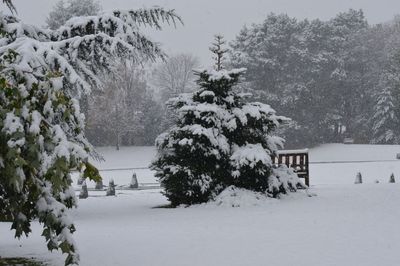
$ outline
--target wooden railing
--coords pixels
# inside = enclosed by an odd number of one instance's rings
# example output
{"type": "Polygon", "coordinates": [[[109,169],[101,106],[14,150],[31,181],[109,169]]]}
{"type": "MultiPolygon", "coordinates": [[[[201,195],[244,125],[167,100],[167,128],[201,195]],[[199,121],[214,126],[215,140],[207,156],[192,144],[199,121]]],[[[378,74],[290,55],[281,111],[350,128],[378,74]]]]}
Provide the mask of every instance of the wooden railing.
{"type": "Polygon", "coordinates": [[[308,150],[306,149],[304,150],[282,150],[278,151],[276,156],[272,158],[274,159],[273,160],[276,165],[280,165],[284,164],[288,167],[292,168],[297,174],[300,178],[304,178],[305,179],[305,183],[308,187],[310,185],[309,168],[309,157],[308,150]]]}

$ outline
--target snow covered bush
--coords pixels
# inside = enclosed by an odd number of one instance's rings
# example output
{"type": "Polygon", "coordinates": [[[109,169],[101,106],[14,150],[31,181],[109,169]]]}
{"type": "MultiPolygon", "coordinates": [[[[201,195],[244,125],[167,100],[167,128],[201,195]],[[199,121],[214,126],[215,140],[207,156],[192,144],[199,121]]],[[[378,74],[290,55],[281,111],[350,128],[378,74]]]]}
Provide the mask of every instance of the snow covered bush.
{"type": "Polygon", "coordinates": [[[192,94],[183,94],[169,101],[170,107],[178,112],[177,124],[157,139],[158,155],[152,166],[165,189],[165,194],[173,206],[206,202],[212,199],[227,187],[234,186],[260,192],[271,193],[275,198],[281,193],[286,193],[302,185],[297,176],[293,175],[289,178],[282,174],[282,169],[274,169],[271,157],[283,143],[282,139],[273,135],[275,129],[288,118],[276,115],[274,110],[268,105],[256,102],[246,103],[245,96],[234,91],[233,87],[238,84],[241,75],[246,69],[234,69],[230,71],[223,69],[221,59],[226,51],[222,49],[223,40],[218,36],[212,49],[217,61],[215,69],[201,71],[197,72],[199,89],[192,94]]]}
{"type": "Polygon", "coordinates": [[[270,201],[274,199],[269,198],[266,194],[259,192],[254,192],[246,189],[240,188],[234,186],[230,186],[225,189],[217,196],[213,200],[213,201],[208,203],[204,206],[216,205],[217,206],[230,208],[231,207],[235,208],[238,207],[249,207],[263,205],[268,202],[272,202],[270,201]]]}
{"type": "Polygon", "coordinates": [[[78,100],[81,93],[89,93],[92,86],[101,86],[97,76],[98,72],[105,71],[115,57],[142,57],[155,58],[163,55],[158,45],[150,41],[138,32],[139,25],[150,25],[160,30],[160,22],[174,23],[179,19],[173,11],[165,11],[161,7],[148,10],[120,11],[98,16],[73,18],[56,31],[42,29],[22,23],[17,17],[0,14],[0,193],[0,215],[11,219],[16,238],[31,233],[31,221],[37,218],[44,228],[43,233],[49,250],[58,249],[67,254],[66,264],[79,264],[79,256],[71,235],[76,229],[67,214],[67,209],[76,206],[75,193],[71,186],[70,172],[75,169],[82,173],[84,177],[98,181],[100,177],[97,170],[88,161],[88,155],[94,151],[84,136],[84,118],[80,111],[78,100]]]}

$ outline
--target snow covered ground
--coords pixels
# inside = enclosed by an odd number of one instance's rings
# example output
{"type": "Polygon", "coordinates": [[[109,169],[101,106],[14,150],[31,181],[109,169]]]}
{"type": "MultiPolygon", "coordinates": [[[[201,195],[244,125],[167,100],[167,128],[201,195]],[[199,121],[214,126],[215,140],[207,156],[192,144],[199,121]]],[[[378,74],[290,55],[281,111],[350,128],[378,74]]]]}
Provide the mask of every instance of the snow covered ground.
{"type": "MultiPolygon", "coordinates": [[[[119,191],[118,197],[104,197],[104,192],[92,192],[89,199],[79,201],[79,208],[72,212],[78,231],[74,234],[81,253],[81,266],[112,265],[223,265],[308,265],[350,265],[373,265],[394,266],[400,265],[400,207],[400,161],[393,161],[400,150],[400,146],[349,145],[331,144],[310,150],[311,162],[331,162],[311,165],[311,191],[318,195],[310,198],[303,192],[278,200],[259,200],[245,193],[241,194],[240,207],[232,209],[230,197],[221,197],[222,205],[212,204],[178,209],[153,208],[168,203],[158,190],[130,191],[119,191]],[[357,171],[361,171],[365,182],[361,185],[353,185],[357,171]],[[398,177],[399,184],[387,184],[391,171],[398,177]],[[332,163],[343,161],[371,161],[375,160],[393,160],[384,162],[332,163]],[[379,184],[373,183],[376,179],[381,180],[379,184]]],[[[19,241],[14,239],[8,223],[0,223],[0,256],[9,257],[16,256],[35,257],[52,265],[63,265],[64,257],[59,253],[49,253],[42,238],[40,225],[34,223],[31,237],[19,241]]],[[[154,153],[154,148],[123,148],[118,154],[110,149],[101,149],[107,160],[100,168],[144,167],[150,161],[154,153]]],[[[139,183],[151,180],[151,171],[146,175],[139,175],[139,183]]],[[[114,176],[117,184],[127,182],[114,176]]]]}
{"type": "MultiPolygon", "coordinates": [[[[334,144],[326,144],[310,150],[310,171],[311,185],[332,184],[353,184],[357,173],[361,171],[364,181],[371,184],[377,180],[381,182],[387,182],[391,173],[398,173],[400,179],[400,160],[396,160],[396,154],[400,152],[400,145],[356,145],[334,144]]],[[[128,185],[131,180],[132,173],[136,172],[139,183],[146,184],[151,184],[158,183],[152,172],[148,169],[141,168],[147,168],[154,157],[156,152],[155,147],[122,147],[120,151],[116,151],[114,147],[98,148],[99,153],[102,154],[105,160],[104,162],[94,162],[97,167],[106,171],[100,171],[106,186],[111,178],[119,185],[128,185]],[[129,168],[140,168],[134,170],[129,168]]],[[[95,184],[91,181],[88,186],[94,188],[95,184]]],[[[77,177],[75,174],[75,181],[77,177]]]]}
{"type": "MultiPolygon", "coordinates": [[[[126,185],[130,184],[133,171],[137,174],[139,184],[154,184],[158,183],[157,179],[154,177],[154,173],[148,169],[150,163],[153,159],[156,153],[156,147],[123,147],[118,151],[113,147],[106,147],[104,148],[99,148],[98,151],[103,157],[104,161],[99,162],[97,161],[93,161],[94,165],[100,169],[100,173],[102,176],[104,185],[108,185],[110,178],[114,180],[116,185],[126,185]]],[[[88,188],[95,188],[95,183],[93,182],[87,182],[88,188]]],[[[73,177],[75,184],[77,183],[78,175],[74,173],[73,177]]]]}
{"type": "Polygon", "coordinates": [[[356,145],[334,144],[326,144],[310,150],[310,179],[311,185],[336,184],[353,184],[358,171],[362,173],[364,183],[373,183],[378,180],[380,182],[387,183],[392,172],[400,179],[400,160],[395,159],[398,152],[400,154],[400,145],[356,145]]]}

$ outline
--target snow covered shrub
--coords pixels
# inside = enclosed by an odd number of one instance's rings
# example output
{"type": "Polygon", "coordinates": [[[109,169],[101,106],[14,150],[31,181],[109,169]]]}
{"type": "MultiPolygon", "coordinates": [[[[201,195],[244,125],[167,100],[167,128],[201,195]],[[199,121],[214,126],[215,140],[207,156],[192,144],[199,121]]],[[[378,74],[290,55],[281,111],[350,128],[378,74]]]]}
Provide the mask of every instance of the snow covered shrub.
{"type": "Polygon", "coordinates": [[[237,93],[232,89],[239,81],[241,75],[246,69],[234,69],[229,71],[222,68],[222,57],[226,51],[221,48],[222,40],[218,35],[217,41],[211,50],[215,53],[217,62],[215,69],[206,70],[197,72],[199,89],[192,94],[183,94],[169,101],[169,106],[178,112],[177,124],[157,139],[158,155],[152,166],[165,189],[165,194],[174,206],[182,204],[195,204],[209,201],[227,187],[234,186],[260,192],[266,192],[270,191],[273,196],[296,189],[301,183],[296,175],[282,175],[282,170],[277,171],[273,170],[271,157],[284,140],[273,135],[274,130],[288,118],[276,115],[274,110],[268,105],[256,102],[250,103],[246,102],[245,95],[237,93]]]}
{"type": "Polygon", "coordinates": [[[150,10],[143,10],[123,12],[119,11],[98,16],[74,18],[68,21],[66,25],[55,31],[42,29],[21,23],[17,18],[0,13],[0,199],[0,214],[10,218],[17,237],[31,233],[31,221],[37,218],[44,228],[43,233],[49,250],[58,249],[67,254],[66,264],[79,264],[79,256],[71,235],[76,229],[67,214],[67,209],[76,206],[75,193],[71,186],[70,172],[77,169],[86,178],[98,181],[100,177],[97,170],[88,161],[88,156],[93,150],[84,135],[84,118],[80,111],[78,99],[82,93],[89,93],[92,86],[101,86],[96,74],[106,70],[115,57],[125,57],[132,56],[140,60],[140,56],[153,58],[163,55],[158,45],[148,40],[138,32],[138,25],[150,25],[160,30],[159,21],[172,22],[179,18],[172,12],[158,8],[150,10]]]}
{"type": "Polygon", "coordinates": [[[300,182],[298,176],[292,168],[288,168],[285,164],[273,169],[270,177],[268,180],[269,182],[267,192],[275,198],[281,194],[285,194],[288,192],[295,192],[299,188],[306,189],[307,186],[300,182]]]}
{"type": "Polygon", "coordinates": [[[224,207],[247,207],[258,206],[264,204],[272,199],[268,197],[265,193],[251,191],[246,189],[240,188],[234,186],[230,186],[225,189],[217,196],[213,200],[212,202],[208,203],[208,205],[214,205],[224,207]]]}

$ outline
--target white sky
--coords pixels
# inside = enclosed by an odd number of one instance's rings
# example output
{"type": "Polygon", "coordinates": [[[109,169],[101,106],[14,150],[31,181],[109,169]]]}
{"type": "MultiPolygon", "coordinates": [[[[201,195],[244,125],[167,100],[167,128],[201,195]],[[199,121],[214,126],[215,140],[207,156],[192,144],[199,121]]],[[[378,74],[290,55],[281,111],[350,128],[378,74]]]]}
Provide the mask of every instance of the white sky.
{"type": "MultiPolygon", "coordinates": [[[[329,19],[339,12],[345,11],[350,8],[357,9],[363,9],[368,21],[373,24],[390,20],[396,14],[400,14],[400,0],[281,0],[99,0],[104,10],[137,8],[138,7],[149,7],[156,5],[175,10],[184,20],[185,26],[180,26],[176,29],[167,28],[162,32],[151,35],[153,39],[162,43],[166,52],[171,53],[186,52],[199,56],[203,64],[207,65],[211,62],[208,48],[215,32],[223,34],[227,40],[232,40],[244,25],[261,22],[269,12],[286,13],[290,16],[301,18],[319,18],[323,20],[329,19]]],[[[14,0],[20,17],[26,22],[39,25],[43,25],[46,17],[56,0],[14,0]]],[[[4,4],[0,7],[4,10],[4,4]]]]}

